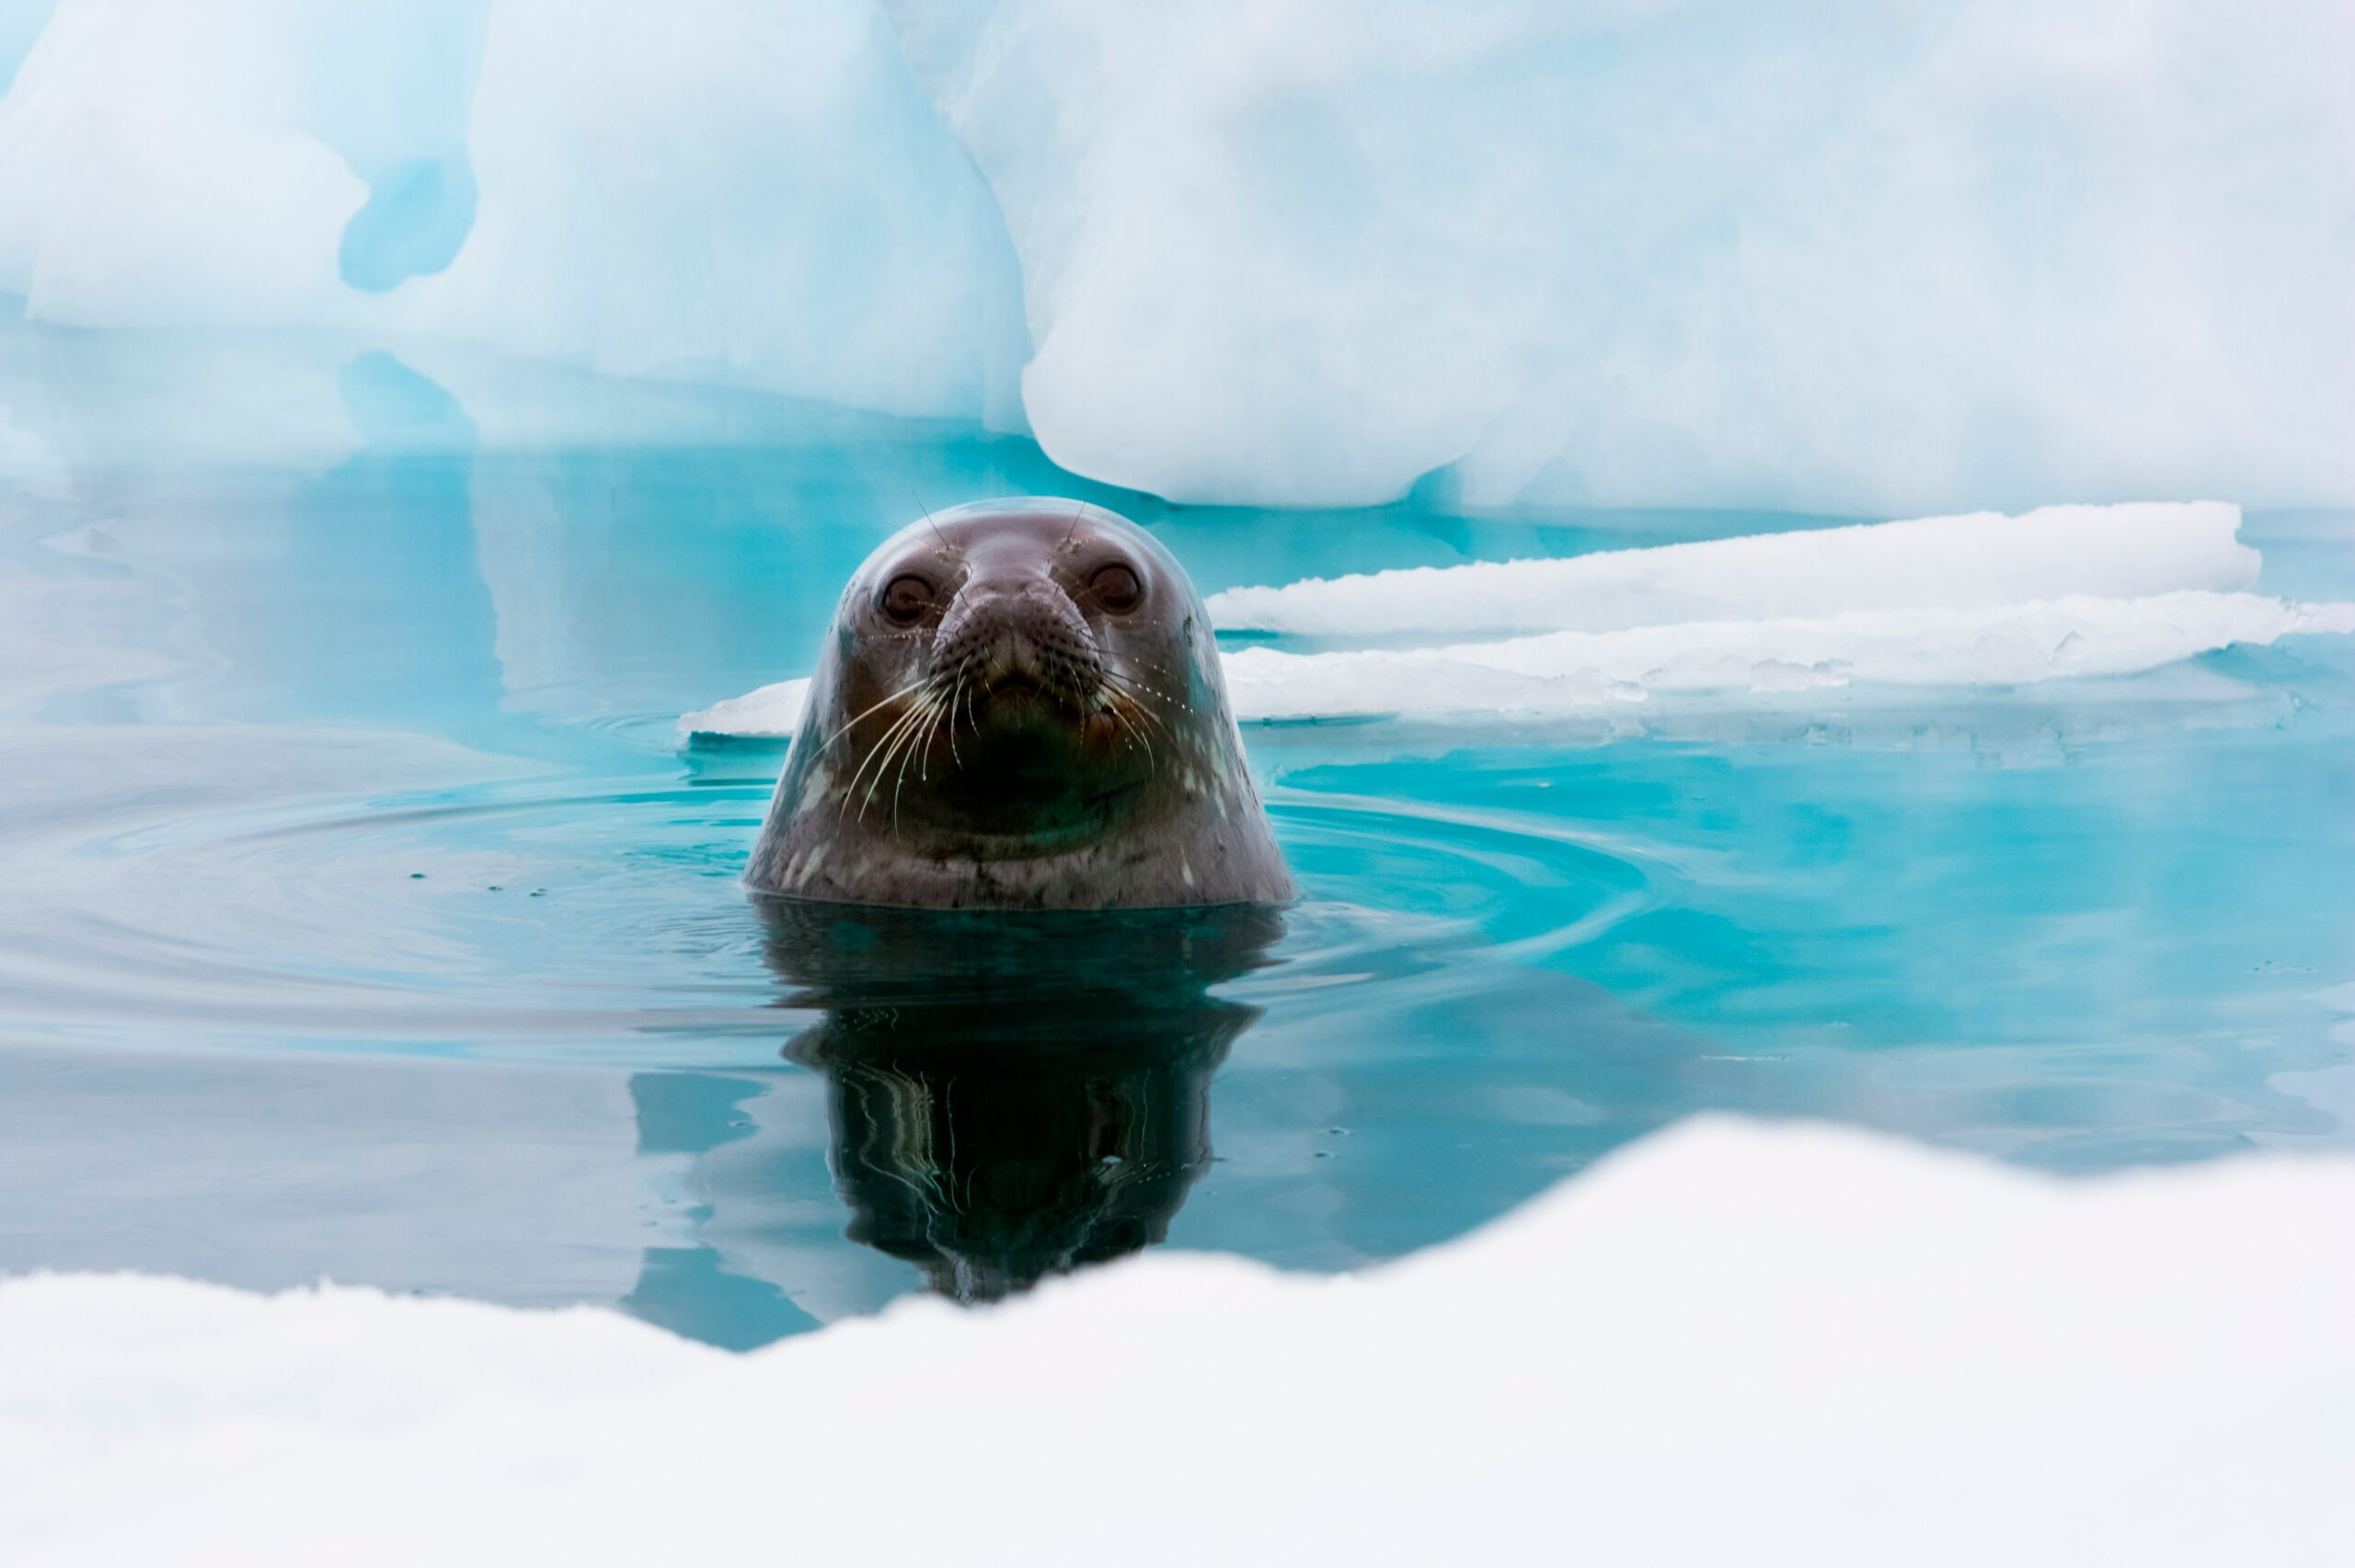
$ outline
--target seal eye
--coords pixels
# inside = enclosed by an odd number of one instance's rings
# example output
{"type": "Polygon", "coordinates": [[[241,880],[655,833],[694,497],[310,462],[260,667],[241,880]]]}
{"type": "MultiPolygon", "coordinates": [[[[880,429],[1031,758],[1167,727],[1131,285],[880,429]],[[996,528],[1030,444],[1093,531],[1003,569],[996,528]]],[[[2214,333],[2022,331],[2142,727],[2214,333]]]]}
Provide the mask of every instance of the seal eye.
{"type": "Polygon", "coordinates": [[[1133,570],[1125,565],[1114,563],[1100,567],[1089,579],[1089,591],[1099,605],[1111,613],[1124,614],[1135,609],[1143,600],[1143,589],[1133,570]]]}
{"type": "Polygon", "coordinates": [[[933,588],[925,578],[912,574],[904,574],[894,578],[886,586],[878,604],[885,618],[897,625],[911,626],[921,621],[933,605],[933,588]]]}

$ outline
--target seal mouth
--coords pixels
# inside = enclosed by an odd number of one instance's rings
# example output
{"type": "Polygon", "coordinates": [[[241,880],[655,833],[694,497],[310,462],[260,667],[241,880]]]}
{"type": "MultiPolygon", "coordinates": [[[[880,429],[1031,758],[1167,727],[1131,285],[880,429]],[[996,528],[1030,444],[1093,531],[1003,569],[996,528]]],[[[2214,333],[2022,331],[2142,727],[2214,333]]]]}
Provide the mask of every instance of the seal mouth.
{"type": "Polygon", "coordinates": [[[886,804],[895,833],[911,809],[918,821],[971,833],[975,823],[1009,824],[1010,836],[1034,838],[1046,829],[1099,822],[1134,794],[1134,786],[1159,768],[1155,741],[1171,737],[1156,693],[1109,665],[1085,630],[1000,620],[997,607],[985,607],[977,621],[936,646],[913,681],[876,705],[881,715],[852,767],[842,807],[864,818],[870,805],[886,804]]]}
{"type": "Polygon", "coordinates": [[[1096,704],[1063,683],[1052,681],[1029,673],[1017,671],[974,685],[972,702],[976,721],[1060,718],[1076,721],[1086,718],[1096,704]]]}

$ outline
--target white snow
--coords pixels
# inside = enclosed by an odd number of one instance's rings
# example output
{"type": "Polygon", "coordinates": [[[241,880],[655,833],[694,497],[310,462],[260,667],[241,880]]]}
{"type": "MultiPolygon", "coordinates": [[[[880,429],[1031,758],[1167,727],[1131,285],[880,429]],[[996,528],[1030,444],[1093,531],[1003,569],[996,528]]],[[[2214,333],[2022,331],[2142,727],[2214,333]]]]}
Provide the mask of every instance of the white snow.
{"type": "Polygon", "coordinates": [[[798,729],[810,683],[809,678],[797,678],[759,687],[754,691],[684,715],[678,726],[682,739],[697,736],[750,739],[789,739],[798,729]]]}
{"type": "MultiPolygon", "coordinates": [[[[2014,518],[1984,514],[1758,535],[1568,557],[1395,571],[1216,593],[1207,602],[1220,626],[1362,640],[1487,633],[1493,640],[1318,652],[1250,647],[1223,656],[1232,710],[1244,722],[1393,715],[1541,716],[1572,715],[1699,692],[1774,706],[1809,706],[1856,685],[1923,688],[2022,687],[2053,680],[2138,674],[2236,644],[2265,645],[2292,635],[2355,633],[2355,603],[2301,603],[2251,594],[2262,561],[2236,538],[2239,509],[2221,502],[2045,508],[2014,518]]],[[[764,687],[682,718],[682,738],[787,738],[796,729],[809,682],[798,679],[764,687]]]]}
{"type": "Polygon", "coordinates": [[[2251,595],[2187,592],[2138,600],[2068,599],[1982,611],[1857,612],[1825,618],[1677,624],[1609,633],[1566,632],[1509,641],[1425,649],[1293,654],[1256,647],[1226,656],[1226,680],[1237,715],[1258,720],[1386,714],[1559,714],[1694,691],[1776,698],[1861,682],[1926,687],[2023,686],[2051,679],[2132,674],[2235,644],[2269,644],[2292,633],[2355,633],[2355,604],[2305,605],[2251,595]]]}
{"type": "Polygon", "coordinates": [[[1558,630],[1601,632],[1671,624],[1820,616],[1859,609],[1991,609],[2075,595],[2127,599],[2186,589],[2242,590],[2255,587],[2261,563],[2257,552],[2238,543],[2239,507],[2202,502],[2045,507],[2014,517],[1987,513],[1754,535],[1545,560],[1520,560],[1310,579],[1281,587],[1240,587],[1212,595],[1207,603],[1219,627],[1334,636],[1471,635],[1558,630]]]}
{"type": "Polygon", "coordinates": [[[0,286],[39,320],[85,326],[327,326],[398,347],[439,337],[631,374],[724,382],[892,411],[1028,425],[1067,467],[1189,502],[1336,504],[1385,500],[1432,472],[1466,502],[1734,505],[1891,515],[2062,495],[2220,494],[2291,506],[2355,498],[2355,292],[2344,287],[2355,139],[2355,10],[2336,0],[2283,0],[2257,24],[2226,0],[1935,0],[1898,6],[1704,0],[1180,0],[1143,7],[1061,0],[23,0],[0,7],[0,286]]]}
{"type": "Polygon", "coordinates": [[[921,1301],[736,1358],[597,1309],[546,1313],[334,1288],[264,1297],[154,1276],[41,1276],[0,1284],[0,1556],[24,1563],[721,1561],[750,1556],[887,1562],[1611,1562],[2337,1564],[2355,1523],[2355,1162],[2269,1157],[2063,1184],[1850,1131],[1702,1120],[1648,1140],[1467,1240],[1351,1277],[1289,1276],[1228,1257],[1149,1254],[983,1312],[921,1301]]]}

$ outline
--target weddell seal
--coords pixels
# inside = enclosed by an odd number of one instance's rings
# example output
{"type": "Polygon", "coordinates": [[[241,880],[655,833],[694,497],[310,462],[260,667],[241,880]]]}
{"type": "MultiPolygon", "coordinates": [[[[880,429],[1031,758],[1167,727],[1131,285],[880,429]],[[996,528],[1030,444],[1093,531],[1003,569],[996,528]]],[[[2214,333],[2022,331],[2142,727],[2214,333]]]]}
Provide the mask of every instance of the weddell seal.
{"type": "Polygon", "coordinates": [[[816,900],[908,908],[1104,909],[1283,902],[1294,890],[1246,763],[1207,614],[1185,571],[1155,540],[1116,513],[1074,500],[1030,498],[976,503],[921,519],[883,543],[856,571],[842,596],[745,880],[754,890],[816,900]]]}

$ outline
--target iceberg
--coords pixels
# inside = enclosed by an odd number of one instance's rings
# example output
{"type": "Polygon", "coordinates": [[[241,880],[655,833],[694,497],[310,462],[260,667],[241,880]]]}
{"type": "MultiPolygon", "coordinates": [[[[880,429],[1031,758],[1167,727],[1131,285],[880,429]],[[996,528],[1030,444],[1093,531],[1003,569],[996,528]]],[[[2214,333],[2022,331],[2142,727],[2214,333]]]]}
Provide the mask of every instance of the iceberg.
{"type": "Polygon", "coordinates": [[[735,1356],[601,1309],[540,1311],[328,1287],[267,1296],[152,1276],[50,1276],[0,1282],[1,1556],[55,1563],[176,1560],[192,1540],[243,1564],[500,1557],[592,1563],[719,1558],[774,1537],[802,1557],[1043,1562],[1517,1562],[1566,1532],[1602,1562],[2337,1563],[2355,1514],[2355,1251],[2337,1237],[2355,1196],[2355,1162],[2275,1155],[2065,1183],[1855,1132],[1709,1118],[1648,1139],[1471,1237],[1352,1276],[1291,1276],[1242,1259],[1161,1253],[1086,1274],[985,1311],[923,1299],[735,1356]],[[910,1441],[911,1415],[987,1432],[988,1441],[910,1441]],[[1072,1410],[1117,1387],[1113,1429],[1072,1410]]]}
{"type": "Polygon", "coordinates": [[[2355,294],[2342,285],[2355,209],[2355,99],[2343,91],[2355,12],[2329,0],[2289,0],[2256,25],[2223,0],[2112,0],[2059,10],[2023,0],[1933,0],[1900,6],[1683,0],[1567,7],[1539,0],[1202,0],[1142,8],[1050,0],[684,0],[655,14],[626,0],[18,0],[0,6],[0,285],[37,322],[92,327],[329,326],[386,349],[448,341],[625,375],[706,382],[1034,434],[1068,470],[1185,502],[1334,507],[1390,500],[1421,483],[1459,504],[1735,506],[1883,516],[2145,494],[2232,494],[2258,506],[2355,499],[2355,294]]]}
{"type": "Polygon", "coordinates": [[[1188,502],[1334,505],[1384,501],[1440,473],[1466,502],[1738,506],[1885,514],[2128,494],[2234,494],[2257,505],[2355,490],[2355,296],[2342,286],[2355,205],[2355,104],[2341,85],[2355,51],[2355,10],[2326,2],[2270,7],[2261,27],[2222,0],[2119,0],[2061,9],[2025,0],[1758,6],[1735,0],[1563,6],[1542,0],[1207,0],[1141,9],[1071,0],[884,0],[906,52],[995,193],[1021,262],[1034,355],[1023,376],[1025,407],[1046,451],[1074,471],[1188,502]]]}
{"type": "Polygon", "coordinates": [[[453,341],[624,375],[736,385],[888,412],[1022,427],[1015,378],[1027,350],[1014,256],[987,189],[937,117],[866,0],[807,0],[782,9],[728,0],[684,0],[656,14],[625,0],[357,0],[325,12],[300,0],[60,0],[0,100],[0,294],[18,294],[33,321],[90,327],[332,327],[375,343],[453,341]]]}

